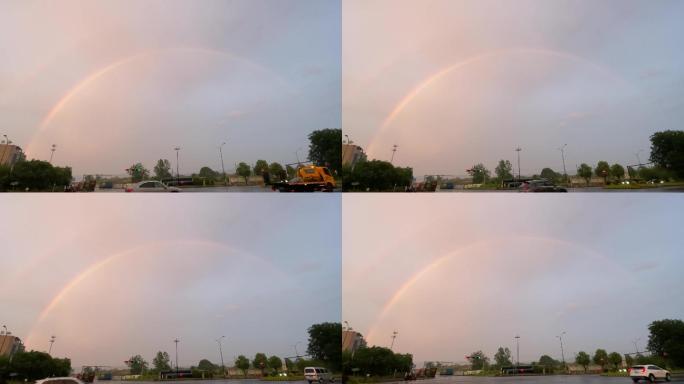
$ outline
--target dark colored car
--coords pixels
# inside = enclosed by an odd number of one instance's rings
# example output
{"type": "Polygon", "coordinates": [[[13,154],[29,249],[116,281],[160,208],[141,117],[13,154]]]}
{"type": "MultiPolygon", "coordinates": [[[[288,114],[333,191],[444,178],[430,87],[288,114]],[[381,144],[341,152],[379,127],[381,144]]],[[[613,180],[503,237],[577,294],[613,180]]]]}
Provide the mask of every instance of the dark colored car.
{"type": "Polygon", "coordinates": [[[531,180],[523,182],[519,187],[519,192],[567,192],[567,188],[557,186],[550,182],[544,179],[538,180],[531,180]]]}

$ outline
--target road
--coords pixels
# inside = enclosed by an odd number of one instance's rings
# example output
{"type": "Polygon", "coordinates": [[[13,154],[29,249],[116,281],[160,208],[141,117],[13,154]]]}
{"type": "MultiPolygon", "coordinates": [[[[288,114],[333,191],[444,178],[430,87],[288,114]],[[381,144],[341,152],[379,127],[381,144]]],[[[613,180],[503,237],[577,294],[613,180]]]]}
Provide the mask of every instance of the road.
{"type": "MultiPolygon", "coordinates": [[[[625,377],[604,377],[596,375],[572,375],[570,376],[558,375],[556,376],[521,376],[499,377],[452,376],[446,377],[438,377],[433,380],[421,380],[412,383],[425,384],[525,384],[529,383],[536,384],[543,384],[547,383],[552,384],[632,384],[631,378],[625,377]]],[[[684,383],[684,377],[673,377],[671,382],[680,382],[684,383]]],[[[395,383],[405,383],[402,380],[395,383]]]]}
{"type": "MultiPolygon", "coordinates": [[[[197,192],[210,193],[221,192],[225,193],[236,192],[240,193],[251,192],[262,192],[275,193],[270,187],[256,186],[228,186],[230,187],[221,186],[219,187],[181,187],[181,193],[193,193],[197,192]]],[[[122,193],[125,191],[122,189],[96,189],[95,192],[102,193],[122,193]]],[[[337,193],[340,190],[336,190],[337,193]]]]}
{"type": "MultiPolygon", "coordinates": [[[[576,188],[568,188],[568,193],[583,193],[604,192],[631,193],[658,192],[684,192],[684,187],[669,187],[655,188],[633,189],[606,189],[599,187],[580,187],[576,188]]],[[[517,190],[489,190],[467,189],[441,189],[437,192],[482,193],[521,193],[517,190]]]]}
{"type": "MultiPolygon", "coordinates": [[[[266,384],[270,383],[277,384],[282,384],[295,383],[299,384],[307,382],[305,381],[275,381],[271,382],[267,381],[262,381],[258,379],[209,379],[201,380],[183,379],[179,379],[178,382],[182,382],[184,384],[208,384],[206,383],[215,384],[249,384],[262,383],[266,384]]],[[[111,383],[122,384],[122,383],[129,384],[131,383],[138,384],[142,383],[147,384],[158,384],[160,381],[125,381],[114,380],[110,381],[107,381],[107,383],[111,383]]],[[[169,380],[165,382],[171,383],[175,381],[174,380],[169,380]]]]}

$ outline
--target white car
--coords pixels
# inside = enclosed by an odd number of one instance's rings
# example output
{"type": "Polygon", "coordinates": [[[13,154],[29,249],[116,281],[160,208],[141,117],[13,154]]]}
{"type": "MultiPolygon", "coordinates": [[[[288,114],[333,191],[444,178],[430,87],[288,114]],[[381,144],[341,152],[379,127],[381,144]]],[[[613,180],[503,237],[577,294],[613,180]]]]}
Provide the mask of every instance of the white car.
{"type": "Polygon", "coordinates": [[[638,365],[632,366],[629,370],[629,375],[635,383],[642,379],[647,380],[652,383],[660,379],[660,380],[665,379],[664,380],[669,382],[671,378],[670,372],[664,369],[654,365],[638,365]]]}
{"type": "Polygon", "coordinates": [[[50,378],[43,379],[35,381],[35,384],[84,384],[84,382],[74,377],[52,377],[50,378]]]}
{"type": "Polygon", "coordinates": [[[172,187],[168,186],[161,182],[156,180],[148,180],[146,181],[142,181],[138,183],[128,187],[124,190],[127,192],[178,192],[181,190],[176,187],[172,187]]]}
{"type": "Polygon", "coordinates": [[[314,382],[323,383],[329,383],[334,382],[332,375],[326,368],[320,367],[305,367],[304,372],[304,376],[308,383],[311,384],[314,382]]]}

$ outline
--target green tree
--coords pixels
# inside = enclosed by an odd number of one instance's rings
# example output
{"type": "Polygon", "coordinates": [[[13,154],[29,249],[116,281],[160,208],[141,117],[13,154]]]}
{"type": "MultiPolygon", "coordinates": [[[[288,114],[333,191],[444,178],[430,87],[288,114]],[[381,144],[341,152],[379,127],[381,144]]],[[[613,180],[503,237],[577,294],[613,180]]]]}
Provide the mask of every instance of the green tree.
{"type": "Polygon", "coordinates": [[[159,372],[164,371],[168,371],[171,369],[170,362],[170,355],[166,352],[158,351],[152,363],[155,370],[159,372]]]}
{"type": "Polygon", "coordinates": [[[494,358],[495,363],[499,368],[501,367],[508,366],[512,365],[511,360],[511,353],[509,349],[510,348],[507,348],[499,347],[497,352],[495,353],[494,358]]]}
{"type": "Polygon", "coordinates": [[[126,363],[130,370],[131,374],[141,374],[148,368],[148,364],[141,355],[135,355],[130,358],[126,363]]]}
{"type": "Polygon", "coordinates": [[[582,178],[585,179],[586,184],[589,185],[592,175],[592,168],[588,165],[584,163],[583,163],[578,167],[577,171],[577,175],[582,178]]]}
{"type": "Polygon", "coordinates": [[[488,178],[490,173],[487,169],[482,163],[478,163],[471,168],[468,172],[472,177],[474,184],[480,184],[485,183],[488,178]]]}
{"type": "Polygon", "coordinates": [[[656,166],[670,171],[679,178],[684,178],[684,131],[678,131],[668,130],[654,133],[650,138],[651,142],[651,150],[650,159],[656,166]]]}
{"type": "Polygon", "coordinates": [[[368,374],[372,376],[388,376],[394,374],[395,364],[395,354],[388,348],[375,346],[360,348],[355,352],[352,364],[357,368],[359,368],[361,374],[364,376],[368,374]]]}
{"type": "Polygon", "coordinates": [[[286,165],[286,170],[287,174],[290,179],[295,177],[296,175],[296,169],[293,167],[289,165],[286,165]]]}
{"type": "Polygon", "coordinates": [[[558,180],[558,174],[550,168],[543,168],[541,172],[540,177],[549,181],[555,184],[558,180]]]}
{"type": "Polygon", "coordinates": [[[171,165],[168,159],[159,159],[153,170],[155,175],[155,178],[159,180],[168,179],[172,177],[171,170],[171,165]]]}
{"type": "Polygon", "coordinates": [[[239,355],[236,360],[234,364],[236,368],[240,369],[242,371],[244,376],[247,376],[247,373],[250,366],[250,362],[248,358],[247,358],[243,355],[239,355]]]}
{"type": "Polygon", "coordinates": [[[341,370],[341,353],[342,347],[341,343],[342,337],[342,328],[341,323],[336,323],[326,322],[312,325],[308,330],[309,335],[307,353],[314,359],[319,360],[325,364],[329,369],[337,371],[341,370]]]}
{"type": "Polygon", "coordinates": [[[593,359],[594,364],[595,364],[600,366],[602,371],[604,371],[605,367],[608,363],[608,356],[607,352],[603,349],[598,348],[595,352],[593,359]]]}
{"type": "Polygon", "coordinates": [[[203,371],[210,373],[214,373],[218,367],[212,363],[207,359],[203,359],[199,361],[198,366],[197,368],[202,371],[203,371]]]}
{"type": "Polygon", "coordinates": [[[411,168],[394,167],[391,163],[385,161],[375,160],[363,161],[357,163],[353,170],[349,167],[345,167],[343,173],[343,190],[350,190],[373,191],[392,191],[396,189],[403,190],[412,184],[413,178],[413,172],[411,168]]]}
{"type": "Polygon", "coordinates": [[[26,352],[22,351],[13,354],[11,364],[8,358],[4,356],[0,357],[0,382],[7,378],[6,376],[12,373],[16,375],[11,379],[17,381],[33,381],[48,377],[52,377],[69,376],[71,372],[71,362],[69,358],[62,359],[56,358],[52,358],[48,353],[35,351],[26,352]]]}
{"type": "Polygon", "coordinates": [[[472,369],[475,370],[482,370],[486,369],[487,366],[489,361],[489,359],[481,350],[471,353],[469,359],[472,365],[472,369]]]}
{"type": "Polygon", "coordinates": [[[619,182],[620,181],[624,178],[625,173],[625,169],[622,165],[615,163],[617,164],[613,164],[610,168],[610,175],[619,182]]]}
{"type": "Polygon", "coordinates": [[[285,358],[284,361],[285,366],[288,372],[292,372],[294,367],[293,361],[289,358],[285,358]]]}
{"type": "Polygon", "coordinates": [[[272,178],[274,178],[279,179],[279,178],[281,174],[284,170],[283,166],[279,163],[278,162],[274,162],[270,164],[268,168],[272,178]]]}
{"type": "Polygon", "coordinates": [[[263,376],[265,373],[265,371],[268,366],[268,361],[267,356],[263,353],[257,353],[252,361],[252,367],[256,369],[260,369],[263,376]]]}
{"type": "Polygon", "coordinates": [[[615,352],[611,352],[608,356],[608,362],[612,365],[614,370],[617,371],[619,366],[622,362],[622,355],[619,353],[615,352]]]}
{"type": "Polygon", "coordinates": [[[240,162],[237,167],[236,172],[237,174],[245,179],[245,185],[249,184],[248,183],[248,179],[251,174],[251,169],[249,165],[243,162],[240,162]]]}
{"type": "Polygon", "coordinates": [[[510,161],[506,160],[500,160],[496,168],[495,169],[495,173],[499,182],[503,182],[504,180],[508,180],[513,179],[512,170],[512,165],[510,161]]]}
{"type": "Polygon", "coordinates": [[[629,354],[624,354],[625,364],[629,367],[631,367],[634,363],[634,358],[629,354]]]}
{"type": "Polygon", "coordinates": [[[259,159],[261,160],[257,160],[253,168],[253,171],[254,175],[261,176],[264,172],[269,170],[269,166],[267,160],[263,160],[259,159]]]}
{"type": "Polygon", "coordinates": [[[126,170],[131,177],[133,183],[138,182],[149,178],[149,171],[140,163],[135,163],[126,170]]]}
{"type": "Polygon", "coordinates": [[[59,190],[63,190],[65,186],[69,185],[72,180],[71,167],[53,167],[49,162],[37,160],[31,160],[29,161],[21,161],[15,164],[10,178],[8,167],[5,179],[4,188],[7,188],[13,184],[20,190],[42,191],[59,190]]]}
{"type": "Polygon", "coordinates": [[[558,361],[547,355],[542,355],[539,359],[539,365],[544,366],[547,372],[550,373],[554,372],[558,365],[559,365],[558,361]]]}
{"type": "Polygon", "coordinates": [[[273,370],[277,374],[280,370],[281,369],[283,364],[282,361],[279,357],[274,355],[268,358],[268,367],[273,370]]]}
{"type": "Polygon", "coordinates": [[[309,148],[309,160],[320,166],[326,166],[336,173],[341,172],[341,156],[342,130],[338,128],[334,129],[325,129],[313,131],[309,136],[310,143],[309,148]]]}
{"type": "Polygon", "coordinates": [[[590,355],[583,351],[580,351],[576,356],[575,360],[576,364],[582,366],[586,374],[587,368],[591,362],[591,358],[590,355]]]}
{"type": "Polygon", "coordinates": [[[637,172],[632,166],[628,166],[627,169],[627,173],[630,179],[633,179],[637,177],[637,172]]]}
{"type": "Polygon", "coordinates": [[[605,161],[599,161],[597,164],[596,168],[594,170],[595,175],[604,179],[604,184],[607,184],[607,177],[609,176],[610,172],[610,168],[609,164],[605,161]]]}
{"type": "Polygon", "coordinates": [[[218,177],[219,173],[211,169],[210,167],[205,166],[200,169],[199,174],[198,172],[199,177],[204,178],[208,180],[214,180],[218,177]]]}
{"type": "Polygon", "coordinates": [[[662,319],[664,320],[653,321],[649,326],[650,333],[647,347],[654,355],[665,358],[670,366],[679,367],[684,367],[684,321],[676,319],[662,319]]]}

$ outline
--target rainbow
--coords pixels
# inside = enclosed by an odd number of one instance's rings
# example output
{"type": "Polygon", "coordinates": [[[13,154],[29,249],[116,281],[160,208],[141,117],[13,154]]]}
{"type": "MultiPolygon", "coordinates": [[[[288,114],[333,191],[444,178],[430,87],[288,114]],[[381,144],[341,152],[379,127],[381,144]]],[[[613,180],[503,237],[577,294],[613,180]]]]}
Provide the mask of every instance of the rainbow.
{"type": "Polygon", "coordinates": [[[92,84],[107,74],[112,72],[119,68],[143,58],[170,52],[185,52],[195,54],[207,54],[230,59],[246,64],[251,67],[265,72],[272,76],[279,84],[280,86],[289,87],[289,83],[271,70],[260,64],[231,54],[223,51],[205,48],[187,47],[175,47],[173,48],[157,49],[140,52],[117,60],[103,67],[96,70],[82,79],[63,94],[42,119],[37,130],[32,136],[27,146],[27,152],[31,152],[30,151],[37,135],[43,132],[50,123],[69,102],[78,94],[92,84]]]}
{"type": "Polygon", "coordinates": [[[291,279],[291,277],[283,273],[270,261],[264,258],[247,253],[217,242],[200,240],[176,240],[178,241],[147,243],[129,249],[114,253],[92,264],[78,273],[67,282],[49,301],[40,312],[30,329],[26,341],[26,345],[30,344],[34,336],[36,328],[68,295],[73,289],[90,276],[119,260],[143,252],[147,252],[151,253],[167,247],[173,247],[181,245],[192,246],[202,246],[215,247],[226,250],[233,254],[238,252],[242,255],[255,259],[272,267],[274,271],[282,277],[291,279]]]}
{"type": "MultiPolygon", "coordinates": [[[[475,242],[447,253],[435,259],[426,266],[415,273],[405,280],[383,305],[380,311],[371,324],[366,333],[366,339],[370,341],[377,333],[379,324],[402,298],[408,292],[413,288],[415,284],[448,261],[458,256],[466,254],[476,248],[484,245],[501,244],[507,244],[514,240],[527,240],[550,243],[556,245],[570,246],[579,248],[596,259],[609,260],[603,255],[593,250],[581,246],[575,243],[568,242],[560,239],[552,238],[529,236],[516,236],[514,237],[502,238],[475,242]]],[[[624,267],[618,264],[617,268],[624,270],[624,267]]]]}
{"type": "Polygon", "coordinates": [[[614,81],[632,87],[625,80],[603,66],[579,56],[570,54],[566,52],[535,48],[512,48],[492,51],[473,56],[454,64],[441,69],[428,76],[416,86],[403,96],[390,112],[383,120],[379,129],[372,137],[368,146],[368,154],[373,152],[378,136],[385,132],[391,124],[408,104],[409,104],[424,90],[448,74],[465,68],[480,61],[500,56],[515,54],[529,54],[546,55],[573,61],[590,67],[605,75],[614,81]]]}

